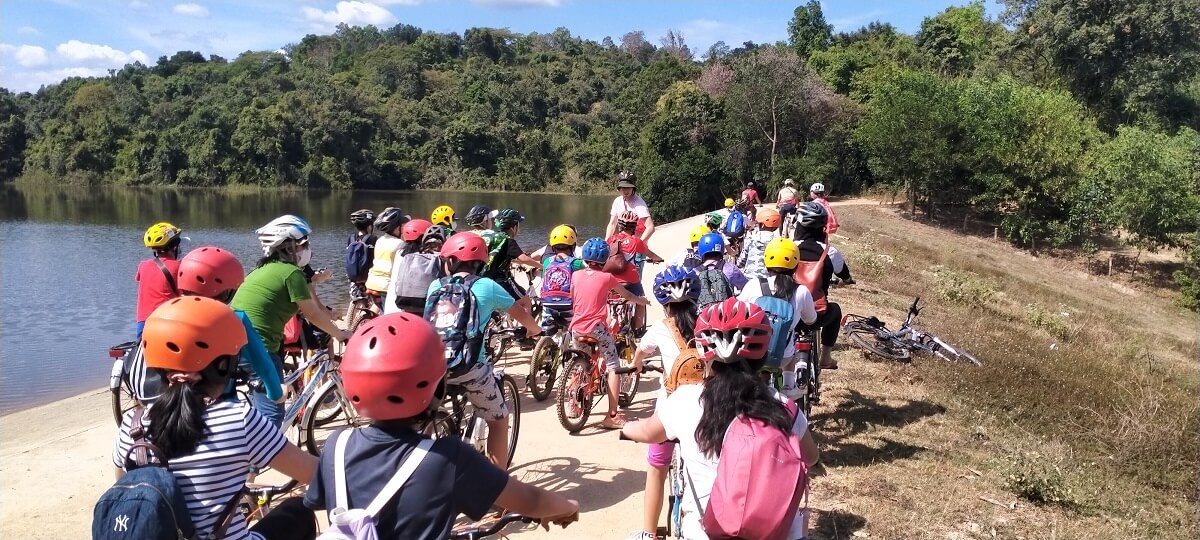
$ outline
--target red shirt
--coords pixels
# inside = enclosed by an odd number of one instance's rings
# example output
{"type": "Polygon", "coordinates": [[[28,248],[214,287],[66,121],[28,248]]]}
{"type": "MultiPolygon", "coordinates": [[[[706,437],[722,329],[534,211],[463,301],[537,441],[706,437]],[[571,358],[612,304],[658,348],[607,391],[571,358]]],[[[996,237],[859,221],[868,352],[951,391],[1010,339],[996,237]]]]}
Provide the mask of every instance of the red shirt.
{"type": "Polygon", "coordinates": [[[617,243],[619,252],[623,254],[627,262],[624,271],[614,274],[620,283],[635,283],[640,282],[640,277],[638,273],[637,267],[633,260],[635,255],[647,253],[649,250],[645,243],[638,237],[625,232],[618,232],[608,239],[608,244],[617,243]]]}
{"type": "Polygon", "coordinates": [[[752,188],[746,188],[742,193],[742,198],[752,203],[761,203],[759,196],[756,190],[752,188]]]}
{"type": "MultiPolygon", "coordinates": [[[[140,262],[134,279],[138,282],[137,309],[137,322],[144,322],[158,306],[177,296],[168,282],[165,275],[152,258],[140,262]]],[[[173,277],[178,275],[179,261],[163,256],[160,260],[173,277]]]]}
{"type": "Polygon", "coordinates": [[[585,268],[574,272],[572,279],[572,318],[568,330],[572,332],[587,333],[597,326],[607,324],[607,306],[608,292],[619,286],[618,279],[611,274],[589,268],[585,268]]]}

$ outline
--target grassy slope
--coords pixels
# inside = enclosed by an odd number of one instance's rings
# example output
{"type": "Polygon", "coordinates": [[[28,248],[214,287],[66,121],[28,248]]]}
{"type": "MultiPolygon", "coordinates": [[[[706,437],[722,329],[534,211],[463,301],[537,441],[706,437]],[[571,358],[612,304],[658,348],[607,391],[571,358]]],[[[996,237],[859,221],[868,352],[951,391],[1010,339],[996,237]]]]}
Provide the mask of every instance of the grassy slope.
{"type": "Polygon", "coordinates": [[[825,376],[825,398],[813,418],[828,469],[812,489],[816,538],[936,538],[1200,538],[1196,512],[1198,437],[1196,316],[1176,309],[1157,291],[1137,290],[1080,272],[1063,260],[1039,259],[997,242],[961,235],[906,220],[888,207],[856,205],[838,207],[842,228],[833,243],[846,253],[859,284],[830,293],[848,312],[877,315],[895,328],[914,295],[927,306],[917,325],[976,353],[986,364],[982,369],[958,367],[923,358],[906,365],[865,358],[856,348],[838,351],[842,368],[825,376]]]}

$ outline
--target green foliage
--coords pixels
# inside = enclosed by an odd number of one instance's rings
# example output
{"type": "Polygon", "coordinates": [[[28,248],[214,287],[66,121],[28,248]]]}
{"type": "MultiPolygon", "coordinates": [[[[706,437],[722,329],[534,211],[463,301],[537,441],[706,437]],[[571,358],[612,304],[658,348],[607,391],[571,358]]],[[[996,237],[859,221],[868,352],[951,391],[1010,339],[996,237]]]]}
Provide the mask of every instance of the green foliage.
{"type": "Polygon", "coordinates": [[[1056,463],[1048,463],[1044,457],[1034,452],[1022,453],[1015,461],[1015,470],[1008,476],[1009,486],[1016,494],[1033,503],[1058,505],[1071,508],[1080,506],[1079,498],[1067,473],[1056,463]]]}
{"type": "Polygon", "coordinates": [[[985,48],[990,42],[994,42],[990,35],[994,33],[993,24],[986,19],[982,0],[976,0],[965,6],[952,6],[935,16],[924,19],[916,38],[917,45],[925,52],[936,70],[944,74],[969,74],[986,52],[985,48]]]}
{"type": "Polygon", "coordinates": [[[995,282],[968,271],[956,270],[944,267],[940,267],[935,270],[936,280],[936,291],[940,298],[947,301],[978,308],[987,306],[997,294],[997,286],[995,282]]]}
{"type": "Polygon", "coordinates": [[[789,43],[796,51],[800,58],[808,58],[811,53],[827,49],[832,41],[832,25],[826,22],[820,3],[816,0],[810,0],[805,4],[794,9],[794,16],[789,22],[788,27],[789,43]]]}
{"type": "Polygon", "coordinates": [[[1176,302],[1181,307],[1193,311],[1200,312],[1200,231],[1190,235],[1187,241],[1188,246],[1185,251],[1185,260],[1184,269],[1173,272],[1173,279],[1180,289],[1176,302]]]}

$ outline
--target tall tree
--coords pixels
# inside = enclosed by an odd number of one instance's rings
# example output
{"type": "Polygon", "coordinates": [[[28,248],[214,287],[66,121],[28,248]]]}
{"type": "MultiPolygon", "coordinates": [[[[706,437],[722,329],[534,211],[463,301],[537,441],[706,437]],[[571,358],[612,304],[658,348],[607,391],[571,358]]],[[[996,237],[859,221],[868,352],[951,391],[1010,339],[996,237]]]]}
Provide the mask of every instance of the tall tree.
{"type": "Polygon", "coordinates": [[[976,0],[965,6],[953,6],[932,17],[925,18],[916,37],[917,44],[928,56],[934,68],[943,74],[956,75],[963,75],[971,73],[983,54],[987,51],[987,44],[995,41],[990,37],[1000,30],[991,22],[987,20],[982,0],[976,0]]]}
{"type": "Polygon", "coordinates": [[[789,44],[794,48],[801,58],[807,59],[812,52],[827,49],[832,41],[832,26],[826,22],[820,3],[816,0],[809,0],[806,4],[799,6],[794,10],[794,14],[788,25],[789,44]]]}

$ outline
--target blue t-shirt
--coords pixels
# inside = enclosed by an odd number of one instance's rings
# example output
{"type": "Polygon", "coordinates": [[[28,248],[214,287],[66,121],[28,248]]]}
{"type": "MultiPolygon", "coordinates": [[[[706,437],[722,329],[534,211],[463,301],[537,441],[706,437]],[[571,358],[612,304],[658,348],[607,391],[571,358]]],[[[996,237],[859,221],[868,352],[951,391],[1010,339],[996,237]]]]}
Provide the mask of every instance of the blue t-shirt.
{"type": "MultiPolygon", "coordinates": [[[[443,438],[435,440],[428,454],[391,502],[383,506],[376,518],[376,528],[381,539],[447,539],[457,515],[464,514],[473,520],[480,520],[494,503],[508,482],[508,475],[467,444],[456,438],[443,438]]],[[[404,424],[375,424],[352,431],[346,447],[345,472],[349,508],[366,508],[424,436],[404,424]]],[[[333,470],[334,453],[331,449],[321,455],[318,468],[304,498],[304,505],[313,510],[330,509],[336,500],[333,470]]]]}
{"type": "MultiPolygon", "coordinates": [[[[494,313],[507,311],[515,302],[514,298],[504,289],[492,279],[479,277],[470,288],[477,305],[478,318],[476,327],[470,331],[472,336],[479,335],[487,324],[494,313]]],[[[426,295],[427,299],[425,309],[427,313],[432,306],[429,302],[431,295],[441,287],[441,280],[436,280],[431,283],[426,295]]],[[[487,361],[485,347],[481,347],[477,362],[482,363],[487,361]]]]}

